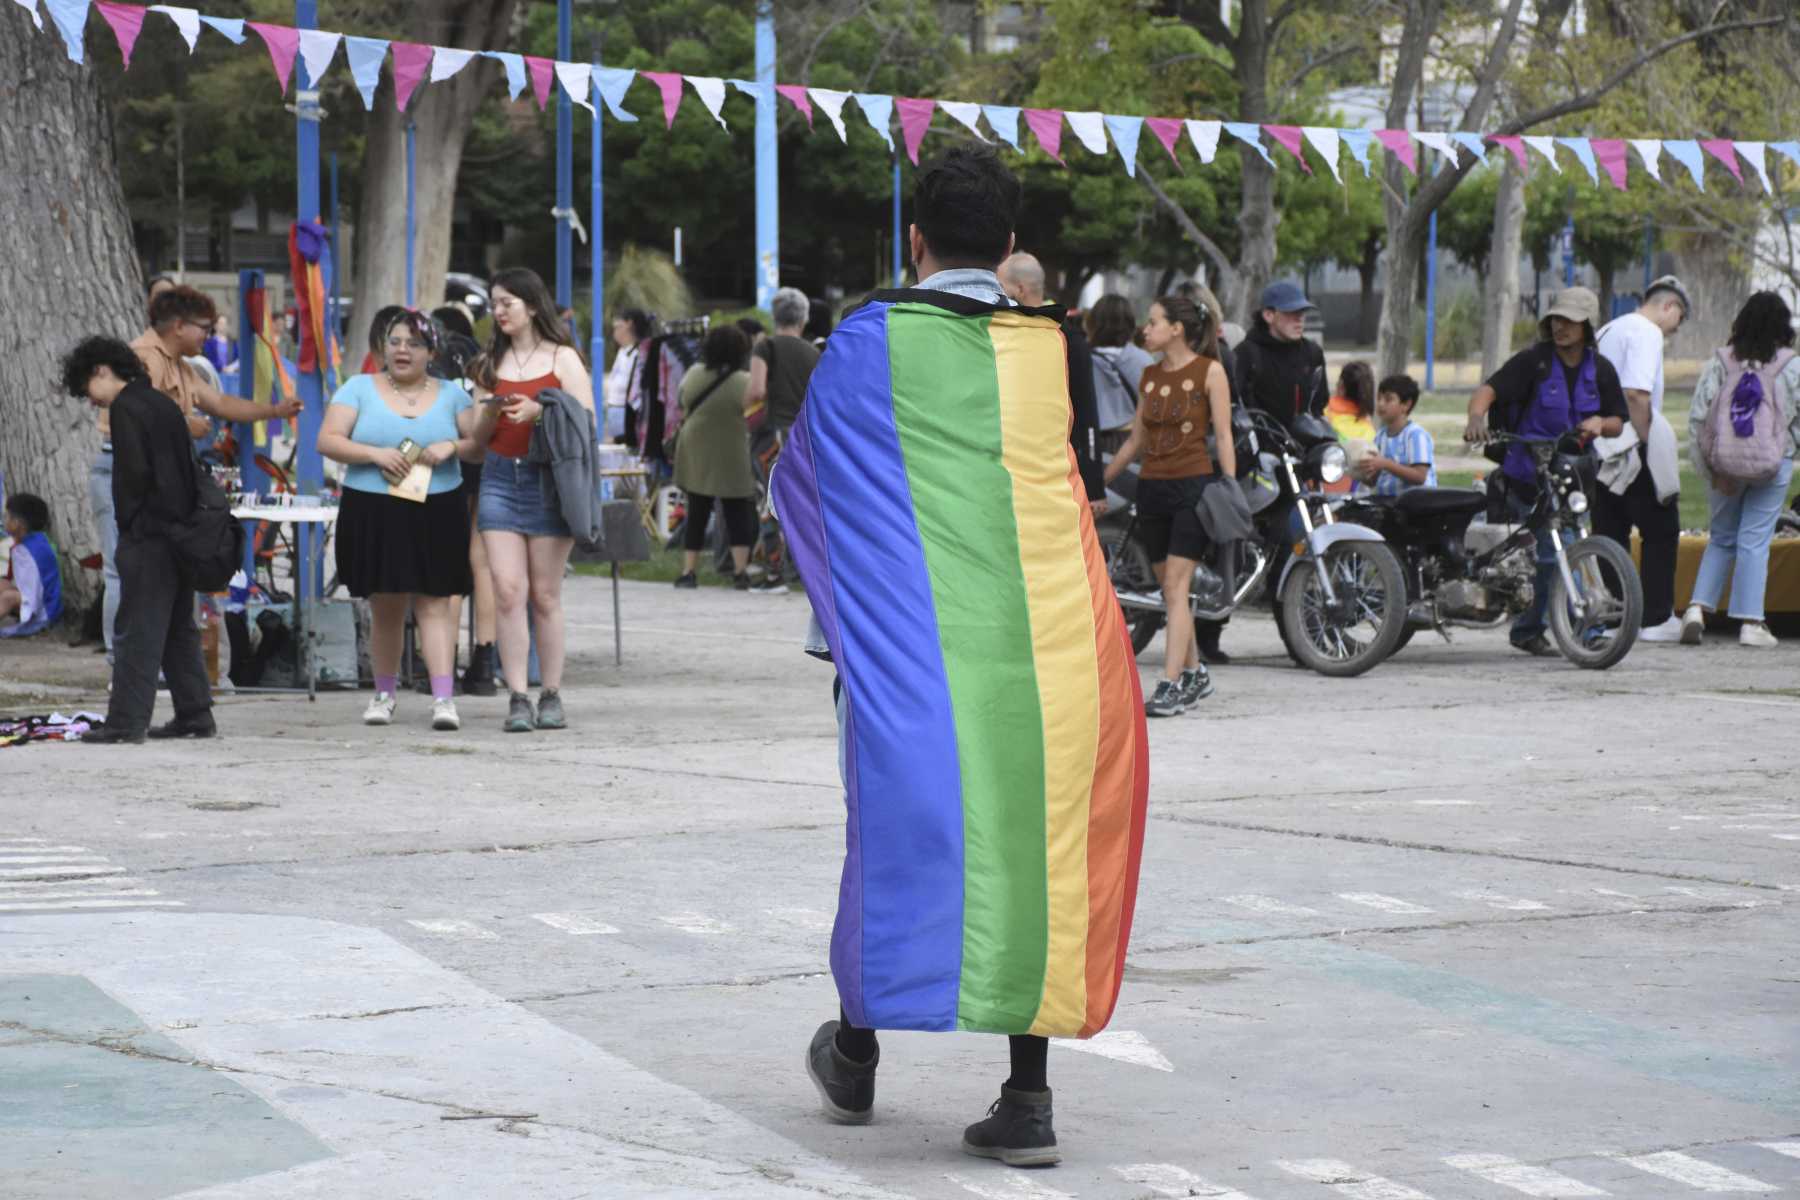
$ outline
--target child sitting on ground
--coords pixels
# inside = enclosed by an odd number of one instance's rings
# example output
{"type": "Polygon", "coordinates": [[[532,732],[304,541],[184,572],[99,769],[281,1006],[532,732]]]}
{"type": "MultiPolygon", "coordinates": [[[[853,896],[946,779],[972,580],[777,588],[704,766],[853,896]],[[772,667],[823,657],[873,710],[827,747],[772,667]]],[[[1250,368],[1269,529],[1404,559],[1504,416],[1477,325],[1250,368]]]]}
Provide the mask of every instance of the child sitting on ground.
{"type": "Polygon", "coordinates": [[[1376,415],[1381,427],[1376,432],[1373,452],[1364,459],[1360,468],[1365,480],[1374,484],[1377,495],[1394,496],[1413,487],[1437,485],[1434,462],[1434,443],[1430,434],[1410,418],[1420,394],[1418,384],[1409,375],[1401,374],[1385,378],[1378,387],[1376,415]]]}
{"type": "Polygon", "coordinates": [[[18,493],[8,498],[5,505],[4,530],[13,541],[8,578],[0,579],[0,623],[16,614],[17,624],[0,624],[0,637],[32,636],[55,623],[62,615],[60,572],[56,553],[44,532],[49,520],[49,508],[43,499],[30,493],[18,493]]]}

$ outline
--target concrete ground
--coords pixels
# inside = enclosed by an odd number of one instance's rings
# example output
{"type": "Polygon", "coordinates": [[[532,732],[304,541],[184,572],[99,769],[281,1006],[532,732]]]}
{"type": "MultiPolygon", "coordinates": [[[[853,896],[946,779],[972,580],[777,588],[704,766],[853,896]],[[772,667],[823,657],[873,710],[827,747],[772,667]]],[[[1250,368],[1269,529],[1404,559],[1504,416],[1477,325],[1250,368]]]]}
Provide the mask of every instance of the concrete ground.
{"type": "MultiPolygon", "coordinates": [[[[960,1128],[984,1113],[1006,1071],[997,1037],[885,1036],[876,1123],[853,1131],[825,1124],[800,1066],[805,1042],[836,1005],[824,962],[843,838],[827,668],[798,652],[805,600],[626,585],[626,664],[612,666],[606,583],[571,579],[573,660],[568,732],[502,736],[502,700],[464,700],[461,734],[430,733],[423,699],[404,697],[396,727],[360,726],[364,694],[222,699],[218,741],[123,748],[52,745],[0,751],[0,1191],[8,1200],[698,1197],[1118,1198],[1186,1195],[1251,1200],[1800,1195],[1800,807],[1792,754],[1800,715],[1800,643],[1755,653],[1720,635],[1698,649],[1644,645],[1606,674],[1516,655],[1496,633],[1421,640],[1362,680],[1329,681],[1288,666],[1265,617],[1234,621],[1216,696],[1198,713],[1152,725],[1152,816],[1126,991],[1109,1032],[1050,1055],[1064,1165],[1025,1174],[959,1153],[960,1128]]],[[[0,651],[0,708],[75,706],[98,679],[97,657],[9,646],[0,651]]]]}

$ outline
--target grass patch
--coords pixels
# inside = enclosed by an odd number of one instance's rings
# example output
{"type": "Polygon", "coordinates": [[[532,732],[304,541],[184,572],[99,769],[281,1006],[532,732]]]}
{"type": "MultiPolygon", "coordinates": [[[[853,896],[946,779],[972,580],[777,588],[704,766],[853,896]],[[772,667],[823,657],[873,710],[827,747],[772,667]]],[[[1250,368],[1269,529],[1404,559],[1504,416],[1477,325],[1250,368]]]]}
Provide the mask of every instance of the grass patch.
{"type": "MultiPolygon", "coordinates": [[[[673,549],[653,545],[650,559],[646,561],[620,564],[620,578],[633,581],[670,584],[682,574],[683,552],[678,548],[673,549]]],[[[720,575],[710,569],[711,554],[703,551],[697,574],[699,584],[704,587],[728,587],[733,583],[730,575],[720,575]]],[[[609,566],[605,563],[578,563],[573,566],[576,574],[609,578],[609,566]]]]}

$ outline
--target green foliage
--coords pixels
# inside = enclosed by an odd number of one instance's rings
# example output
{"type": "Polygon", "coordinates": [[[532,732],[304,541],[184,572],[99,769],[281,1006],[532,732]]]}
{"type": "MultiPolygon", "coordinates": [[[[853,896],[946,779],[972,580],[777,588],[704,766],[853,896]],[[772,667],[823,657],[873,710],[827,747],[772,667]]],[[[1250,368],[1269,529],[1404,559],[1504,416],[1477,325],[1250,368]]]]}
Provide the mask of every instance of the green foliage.
{"type": "MultiPolygon", "coordinates": [[[[1438,299],[1434,344],[1436,357],[1440,360],[1469,358],[1480,354],[1482,306],[1481,297],[1474,288],[1462,287],[1438,299]]],[[[1414,309],[1411,340],[1412,354],[1423,357],[1425,343],[1425,313],[1422,305],[1414,309]]]]}
{"type": "Polygon", "coordinates": [[[635,308],[667,318],[685,317],[693,312],[694,307],[687,283],[669,256],[659,251],[627,243],[623,248],[616,264],[607,271],[605,293],[605,309],[608,314],[615,314],[626,309],[635,308]]]}

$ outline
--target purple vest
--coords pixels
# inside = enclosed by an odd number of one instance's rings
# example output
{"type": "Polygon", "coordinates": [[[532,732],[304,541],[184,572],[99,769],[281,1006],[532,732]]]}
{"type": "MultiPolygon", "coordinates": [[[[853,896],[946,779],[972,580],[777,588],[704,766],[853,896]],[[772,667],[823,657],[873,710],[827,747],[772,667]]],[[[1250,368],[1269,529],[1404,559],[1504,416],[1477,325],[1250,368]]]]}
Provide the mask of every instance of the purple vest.
{"type": "MultiPolygon", "coordinates": [[[[1552,351],[1547,375],[1539,384],[1535,395],[1523,414],[1516,431],[1519,436],[1539,440],[1556,437],[1573,429],[1584,419],[1598,414],[1600,407],[1597,384],[1597,356],[1593,347],[1585,349],[1572,397],[1567,384],[1567,373],[1559,356],[1552,351]]],[[[1535,464],[1527,447],[1515,444],[1509,447],[1503,465],[1504,474],[1522,482],[1533,483],[1536,478],[1535,464]]]]}

